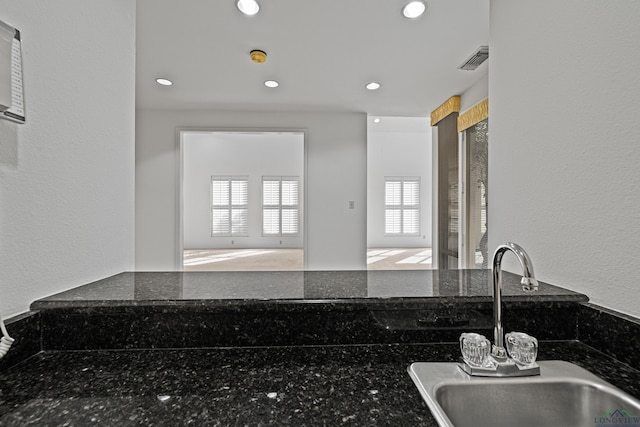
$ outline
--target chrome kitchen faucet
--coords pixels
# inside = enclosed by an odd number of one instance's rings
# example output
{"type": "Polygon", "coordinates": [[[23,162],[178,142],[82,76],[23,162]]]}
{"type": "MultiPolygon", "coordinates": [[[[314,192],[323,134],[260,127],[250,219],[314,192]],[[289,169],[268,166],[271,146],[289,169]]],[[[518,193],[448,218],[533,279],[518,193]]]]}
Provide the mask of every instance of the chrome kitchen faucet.
{"type": "Polygon", "coordinates": [[[528,255],[523,248],[514,243],[509,242],[498,247],[494,253],[492,265],[494,328],[494,340],[495,344],[491,346],[489,340],[481,335],[473,333],[463,333],[460,337],[460,344],[463,360],[460,364],[461,369],[469,375],[501,377],[540,375],[540,370],[536,361],[538,346],[537,339],[522,332],[511,332],[504,335],[502,320],[502,258],[507,251],[514,252],[520,263],[524,273],[521,282],[523,290],[530,292],[538,290],[538,283],[534,276],[532,263],[528,255]]]}

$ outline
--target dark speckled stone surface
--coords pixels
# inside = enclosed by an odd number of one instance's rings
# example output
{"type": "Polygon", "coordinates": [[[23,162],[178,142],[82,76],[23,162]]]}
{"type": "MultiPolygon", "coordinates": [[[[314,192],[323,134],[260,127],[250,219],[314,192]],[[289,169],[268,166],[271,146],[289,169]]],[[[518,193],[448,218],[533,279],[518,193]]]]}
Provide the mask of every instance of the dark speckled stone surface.
{"type": "Polygon", "coordinates": [[[579,314],[579,339],[589,345],[617,359],[635,367],[640,367],[640,320],[593,304],[586,303],[581,306],[579,314]]]}
{"type": "MultiPolygon", "coordinates": [[[[455,342],[463,331],[473,331],[493,336],[492,309],[490,303],[459,303],[456,308],[425,305],[419,308],[396,308],[391,304],[370,306],[364,303],[340,304],[262,304],[232,306],[197,307],[189,306],[160,307],[156,306],[120,307],[108,307],[51,309],[42,311],[42,345],[45,350],[127,349],[214,347],[222,346],[325,345],[355,344],[455,342]]],[[[559,302],[549,302],[513,307],[507,304],[504,310],[505,327],[509,330],[525,330],[541,339],[575,339],[578,305],[559,302]]]]}
{"type": "MultiPolygon", "coordinates": [[[[174,350],[63,352],[44,353],[1,374],[0,424],[4,426],[47,425],[171,426],[186,425],[238,426],[285,425],[336,425],[433,426],[437,425],[405,369],[414,361],[456,361],[459,347],[453,344],[428,344],[424,345],[393,345],[249,348],[174,350]]],[[[540,359],[561,359],[575,362],[635,396],[639,396],[640,373],[578,342],[542,343],[540,347],[540,359]]]]}
{"type": "MultiPolygon", "coordinates": [[[[71,307],[166,305],[236,305],[245,302],[265,301],[332,302],[337,303],[364,300],[370,304],[394,302],[409,299],[414,302],[445,303],[455,297],[456,303],[468,300],[476,301],[489,301],[492,291],[488,270],[427,270],[403,271],[317,271],[295,272],[144,272],[140,273],[126,272],[77,288],[35,301],[31,306],[31,310],[71,307]]],[[[552,301],[558,299],[580,302],[587,301],[586,296],[542,282],[539,291],[531,293],[522,291],[519,282],[520,276],[504,272],[503,295],[512,301],[552,301]]]]}
{"type": "MultiPolygon", "coordinates": [[[[112,426],[209,426],[326,425],[437,426],[406,370],[410,363],[455,361],[459,358],[458,335],[465,330],[492,336],[492,306],[488,272],[481,270],[455,271],[210,273],[124,273],[32,303],[34,312],[8,325],[19,339],[25,339],[10,357],[29,357],[14,366],[0,364],[0,426],[85,426],[94,424],[112,426]]],[[[504,329],[526,331],[540,339],[539,360],[565,360],[578,364],[634,396],[640,398],[640,375],[627,358],[613,359],[625,348],[618,342],[606,343],[607,338],[621,339],[637,332],[637,322],[587,304],[587,296],[542,283],[538,292],[526,293],[520,289],[518,276],[505,274],[504,329]],[[608,326],[624,329],[623,333],[608,333],[608,326]],[[606,345],[617,350],[606,353],[599,350],[606,345]],[[579,335],[595,347],[576,341],[579,335]]]]}
{"type": "MultiPolygon", "coordinates": [[[[493,330],[491,289],[487,270],[433,271],[417,271],[273,272],[125,273],[33,302],[32,309],[42,310],[43,350],[178,348],[230,346],[311,345],[454,342],[462,332],[471,330],[491,336],[493,330]]],[[[509,330],[525,330],[541,339],[575,339],[578,304],[587,300],[586,296],[541,282],[539,291],[530,293],[521,290],[518,276],[505,274],[504,293],[504,318],[509,330]]]]}
{"type": "Polygon", "coordinates": [[[10,335],[15,341],[12,345],[9,352],[0,360],[0,371],[4,370],[13,365],[36,354],[41,351],[41,318],[39,312],[27,312],[4,321],[10,335]]]}

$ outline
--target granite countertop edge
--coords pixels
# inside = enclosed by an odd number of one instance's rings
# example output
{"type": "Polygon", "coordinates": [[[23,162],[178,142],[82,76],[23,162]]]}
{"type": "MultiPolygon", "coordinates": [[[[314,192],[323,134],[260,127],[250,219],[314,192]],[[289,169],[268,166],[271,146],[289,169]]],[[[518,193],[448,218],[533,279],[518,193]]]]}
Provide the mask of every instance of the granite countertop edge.
{"type": "MultiPolygon", "coordinates": [[[[231,299],[160,299],[156,300],[114,299],[101,299],[97,300],[83,299],[45,299],[34,301],[30,306],[30,310],[37,311],[52,309],[140,307],[178,307],[182,308],[213,307],[253,307],[272,308],[292,306],[297,307],[305,306],[324,307],[333,309],[348,308],[356,306],[374,309],[383,307],[401,309],[423,309],[454,304],[463,304],[467,306],[483,306],[491,304],[493,300],[491,296],[435,296],[433,297],[423,297],[355,298],[317,299],[253,299],[249,298],[231,299]]],[[[587,303],[590,299],[584,294],[569,294],[567,295],[503,295],[503,302],[506,306],[513,305],[535,303],[576,304],[587,303]]]]}

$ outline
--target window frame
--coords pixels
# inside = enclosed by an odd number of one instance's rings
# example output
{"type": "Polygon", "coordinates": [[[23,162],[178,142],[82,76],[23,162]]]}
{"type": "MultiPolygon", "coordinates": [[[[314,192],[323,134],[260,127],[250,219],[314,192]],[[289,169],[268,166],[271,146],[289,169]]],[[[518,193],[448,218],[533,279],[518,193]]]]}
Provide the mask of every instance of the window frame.
{"type": "Polygon", "coordinates": [[[249,176],[212,175],[210,179],[210,217],[211,237],[249,237],[249,176]],[[214,181],[224,182],[225,180],[228,184],[228,188],[226,196],[228,203],[222,204],[216,204],[214,194],[214,181]],[[228,231],[222,232],[216,232],[214,227],[215,211],[226,211],[228,219],[228,231]],[[246,190],[245,204],[234,204],[233,199],[234,195],[233,190],[233,181],[243,182],[246,190]],[[244,227],[242,231],[238,232],[234,232],[234,210],[245,210],[244,221],[244,227]]]}
{"type": "Polygon", "coordinates": [[[422,214],[421,199],[421,177],[417,176],[384,176],[384,236],[389,237],[416,237],[421,235],[421,218],[422,214]],[[389,204],[390,195],[388,193],[388,188],[387,183],[391,182],[400,184],[399,203],[395,204],[389,204]],[[394,211],[399,213],[399,232],[389,232],[388,215],[388,211],[394,211]],[[417,189],[415,192],[415,203],[405,203],[405,183],[417,183],[417,189]],[[405,215],[411,211],[416,211],[416,218],[413,222],[416,231],[404,231],[407,228],[405,215]]]}
{"type": "Polygon", "coordinates": [[[300,176],[262,176],[261,184],[262,198],[262,213],[261,217],[262,221],[261,227],[263,237],[295,237],[300,236],[300,176]],[[278,182],[278,204],[265,204],[265,181],[278,182]],[[295,182],[296,199],[294,204],[283,204],[283,181],[290,181],[295,182]],[[265,211],[277,211],[278,225],[278,233],[265,233],[265,211]],[[296,232],[292,233],[283,231],[283,212],[295,210],[295,224],[296,232]]]}

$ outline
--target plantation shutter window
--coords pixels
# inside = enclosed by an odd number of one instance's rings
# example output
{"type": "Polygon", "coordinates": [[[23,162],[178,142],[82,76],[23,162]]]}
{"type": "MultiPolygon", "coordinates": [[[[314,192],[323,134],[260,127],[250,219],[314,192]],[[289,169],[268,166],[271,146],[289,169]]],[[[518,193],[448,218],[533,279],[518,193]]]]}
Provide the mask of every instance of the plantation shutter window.
{"type": "Polygon", "coordinates": [[[294,236],[299,234],[299,181],[298,177],[263,177],[263,236],[294,236]]]}
{"type": "Polygon", "coordinates": [[[390,236],[416,236],[420,234],[420,177],[385,177],[385,235],[390,236]]]}
{"type": "Polygon", "coordinates": [[[218,237],[225,236],[248,236],[248,177],[211,176],[212,223],[212,236],[218,237]]]}

